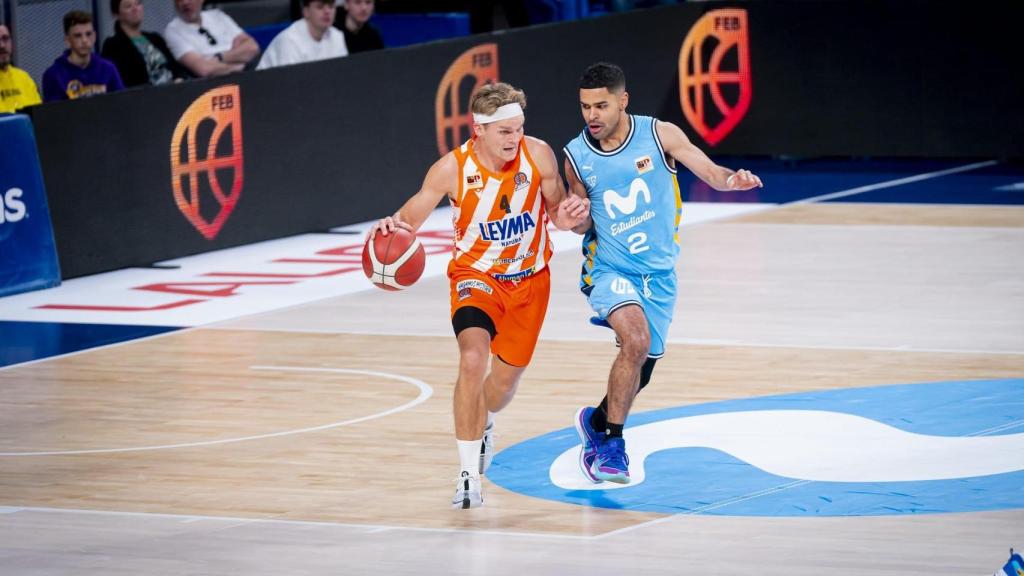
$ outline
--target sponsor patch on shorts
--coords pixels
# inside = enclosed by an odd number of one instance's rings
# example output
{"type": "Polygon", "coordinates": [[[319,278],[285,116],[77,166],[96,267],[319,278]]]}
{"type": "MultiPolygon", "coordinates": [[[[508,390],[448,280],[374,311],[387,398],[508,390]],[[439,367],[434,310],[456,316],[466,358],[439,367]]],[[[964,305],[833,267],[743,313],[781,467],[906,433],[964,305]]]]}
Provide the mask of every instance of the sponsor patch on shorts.
{"type": "Polygon", "coordinates": [[[471,289],[476,289],[486,293],[487,294],[493,294],[493,289],[486,283],[480,280],[474,279],[460,280],[456,285],[456,291],[458,292],[460,301],[469,297],[471,289]]]}

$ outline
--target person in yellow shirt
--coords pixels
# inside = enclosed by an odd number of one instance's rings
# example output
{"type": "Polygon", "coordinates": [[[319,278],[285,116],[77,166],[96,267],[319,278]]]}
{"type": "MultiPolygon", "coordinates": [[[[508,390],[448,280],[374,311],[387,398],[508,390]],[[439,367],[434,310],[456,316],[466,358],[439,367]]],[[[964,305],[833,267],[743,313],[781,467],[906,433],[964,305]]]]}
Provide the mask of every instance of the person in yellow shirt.
{"type": "Polygon", "coordinates": [[[9,28],[5,25],[0,23],[0,114],[11,113],[23,108],[41,103],[41,99],[35,83],[27,73],[11,64],[12,59],[13,43],[9,28]]]}

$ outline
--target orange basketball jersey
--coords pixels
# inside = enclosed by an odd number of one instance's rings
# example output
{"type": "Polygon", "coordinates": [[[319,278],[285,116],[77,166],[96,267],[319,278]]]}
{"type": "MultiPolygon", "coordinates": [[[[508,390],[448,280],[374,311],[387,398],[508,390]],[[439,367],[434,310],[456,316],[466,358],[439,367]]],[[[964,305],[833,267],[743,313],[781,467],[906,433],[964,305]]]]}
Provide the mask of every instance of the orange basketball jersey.
{"type": "Polygon", "coordinates": [[[474,140],[469,140],[453,152],[459,165],[459,185],[456,198],[451,199],[455,237],[453,260],[455,265],[474,269],[502,280],[514,280],[527,277],[543,269],[550,258],[552,249],[547,232],[548,218],[540,188],[541,175],[527,150],[525,139],[521,141],[517,158],[501,173],[492,172],[480,164],[474,151],[474,140]]]}

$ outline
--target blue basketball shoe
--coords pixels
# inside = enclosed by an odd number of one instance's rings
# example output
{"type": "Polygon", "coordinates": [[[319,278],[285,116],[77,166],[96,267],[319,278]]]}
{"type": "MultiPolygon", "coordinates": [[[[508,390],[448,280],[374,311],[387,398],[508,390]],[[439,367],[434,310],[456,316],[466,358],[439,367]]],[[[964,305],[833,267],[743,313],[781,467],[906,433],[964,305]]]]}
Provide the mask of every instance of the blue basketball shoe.
{"type": "Polygon", "coordinates": [[[591,466],[597,454],[598,446],[604,441],[604,433],[596,431],[590,424],[591,418],[596,409],[591,407],[583,407],[576,412],[574,424],[582,444],[579,459],[579,466],[585,477],[596,484],[602,481],[592,473],[591,466]]]}
{"type": "Polygon", "coordinates": [[[599,445],[596,456],[591,466],[591,474],[598,479],[627,485],[630,481],[628,467],[628,457],[625,451],[625,442],[623,438],[614,437],[607,439],[599,445]]]}

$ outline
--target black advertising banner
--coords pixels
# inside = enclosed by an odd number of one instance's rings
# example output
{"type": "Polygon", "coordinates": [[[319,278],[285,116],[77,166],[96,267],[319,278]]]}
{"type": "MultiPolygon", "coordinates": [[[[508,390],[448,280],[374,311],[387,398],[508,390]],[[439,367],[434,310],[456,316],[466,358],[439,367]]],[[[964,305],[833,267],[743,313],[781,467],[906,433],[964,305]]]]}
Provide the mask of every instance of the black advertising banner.
{"type": "Polygon", "coordinates": [[[1011,40],[1011,26],[1024,17],[1022,3],[951,5],[921,1],[897,2],[700,2],[356,55],[345,58],[37,107],[33,117],[64,277],[72,277],[372,219],[393,212],[419,185],[431,163],[470,134],[469,93],[484,82],[501,79],[527,91],[527,133],[547,141],[557,151],[583,127],[577,100],[577,79],[586,65],[602,60],[618,63],[626,71],[631,111],[677,123],[697,145],[713,155],[996,157],[1024,157],[1024,116],[1017,111],[1023,96],[1018,48],[1011,40]]]}

